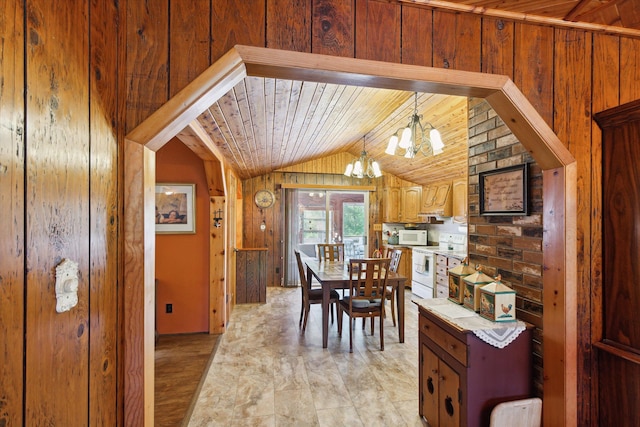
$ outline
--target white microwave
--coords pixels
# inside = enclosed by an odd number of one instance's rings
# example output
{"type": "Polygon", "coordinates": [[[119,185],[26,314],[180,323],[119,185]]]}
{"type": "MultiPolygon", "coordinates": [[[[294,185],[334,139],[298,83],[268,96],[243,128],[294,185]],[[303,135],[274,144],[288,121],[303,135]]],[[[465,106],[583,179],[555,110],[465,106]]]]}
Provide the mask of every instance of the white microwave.
{"type": "Polygon", "coordinates": [[[424,246],[428,244],[427,234],[427,230],[408,230],[399,230],[399,244],[401,245],[424,246]]]}

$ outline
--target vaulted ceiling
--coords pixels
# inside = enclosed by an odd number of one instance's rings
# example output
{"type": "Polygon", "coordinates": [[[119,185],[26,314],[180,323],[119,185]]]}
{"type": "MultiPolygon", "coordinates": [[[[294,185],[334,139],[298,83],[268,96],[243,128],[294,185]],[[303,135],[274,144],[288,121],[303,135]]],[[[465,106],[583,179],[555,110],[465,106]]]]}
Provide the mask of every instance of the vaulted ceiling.
{"type": "MultiPolygon", "coordinates": [[[[346,152],[357,158],[363,149],[379,163],[383,172],[395,175],[405,180],[425,185],[462,176],[467,169],[468,111],[466,97],[425,93],[419,93],[418,110],[424,124],[429,123],[441,132],[445,147],[442,154],[436,156],[419,154],[412,160],[383,153],[391,135],[406,125],[414,110],[414,93],[406,91],[289,80],[276,78],[247,77],[201,113],[197,120],[228,164],[243,179],[254,177],[307,161],[346,152]]],[[[524,20],[547,21],[551,24],[575,22],[588,26],[611,26],[634,30],[640,29],[640,0],[528,0],[398,0],[410,3],[425,3],[432,7],[524,20]]]]}

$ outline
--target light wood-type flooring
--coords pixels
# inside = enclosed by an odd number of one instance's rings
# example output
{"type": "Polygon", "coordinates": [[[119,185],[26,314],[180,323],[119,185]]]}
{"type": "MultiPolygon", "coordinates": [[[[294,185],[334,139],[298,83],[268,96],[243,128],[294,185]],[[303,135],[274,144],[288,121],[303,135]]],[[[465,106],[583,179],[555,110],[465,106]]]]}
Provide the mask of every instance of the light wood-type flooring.
{"type": "MultiPolygon", "coordinates": [[[[185,424],[191,427],[208,426],[420,426],[424,425],[418,415],[418,309],[411,301],[410,291],[406,292],[405,343],[399,343],[397,331],[388,315],[385,321],[385,351],[379,349],[378,320],[372,337],[368,321],[364,332],[359,320],[354,331],[354,352],[350,354],[346,315],[344,321],[343,336],[338,336],[336,323],[330,325],[328,349],[323,349],[321,342],[321,311],[319,305],[312,305],[306,334],[302,336],[298,323],[300,312],[300,289],[269,287],[267,293],[267,303],[237,305],[232,313],[228,330],[220,339],[218,346],[192,407],[187,409],[185,424]]],[[[164,420],[156,418],[156,425],[165,425],[164,420]]],[[[178,361],[177,371],[184,366],[178,361]]]]}
{"type": "Polygon", "coordinates": [[[156,343],[155,352],[155,403],[154,426],[159,427],[175,427],[180,425],[189,413],[196,394],[199,390],[201,380],[206,373],[208,365],[220,335],[203,334],[197,334],[161,335],[156,343]]]}

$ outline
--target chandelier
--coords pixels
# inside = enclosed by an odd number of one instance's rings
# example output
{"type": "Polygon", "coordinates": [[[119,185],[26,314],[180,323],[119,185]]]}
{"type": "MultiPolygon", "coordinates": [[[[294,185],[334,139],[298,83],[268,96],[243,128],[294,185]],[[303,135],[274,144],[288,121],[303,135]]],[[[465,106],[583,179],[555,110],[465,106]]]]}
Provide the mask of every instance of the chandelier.
{"type": "Polygon", "coordinates": [[[414,113],[409,121],[407,127],[399,129],[390,139],[387,147],[385,153],[392,155],[397,155],[412,159],[419,152],[426,156],[430,154],[436,155],[442,153],[443,143],[439,131],[427,122],[425,126],[421,122],[422,116],[418,114],[417,104],[418,100],[418,95],[416,91],[415,96],[414,113]],[[427,137],[426,129],[429,129],[429,136],[427,137]]]}
{"type": "Polygon", "coordinates": [[[363,137],[363,150],[360,157],[352,162],[347,164],[344,174],[345,176],[359,178],[361,179],[365,177],[372,178],[382,177],[382,173],[378,163],[370,157],[368,157],[365,147],[365,142],[363,137]]]}

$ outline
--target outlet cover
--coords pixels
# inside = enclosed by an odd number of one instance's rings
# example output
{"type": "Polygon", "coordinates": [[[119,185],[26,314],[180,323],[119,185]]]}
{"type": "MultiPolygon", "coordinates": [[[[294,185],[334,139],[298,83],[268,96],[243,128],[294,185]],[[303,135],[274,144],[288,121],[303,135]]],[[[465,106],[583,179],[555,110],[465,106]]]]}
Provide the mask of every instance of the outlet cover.
{"type": "Polygon", "coordinates": [[[172,304],[168,303],[167,305],[166,303],[166,313],[172,313],[173,311],[173,309],[172,304]]]}

